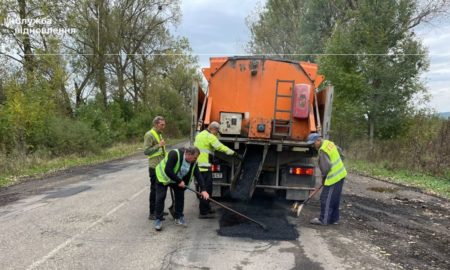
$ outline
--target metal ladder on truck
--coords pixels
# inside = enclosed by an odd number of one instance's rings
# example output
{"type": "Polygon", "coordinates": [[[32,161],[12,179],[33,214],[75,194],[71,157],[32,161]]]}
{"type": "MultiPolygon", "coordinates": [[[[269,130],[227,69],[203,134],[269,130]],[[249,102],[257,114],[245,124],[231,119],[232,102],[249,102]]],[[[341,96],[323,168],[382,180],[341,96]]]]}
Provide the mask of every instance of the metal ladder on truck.
{"type": "Polygon", "coordinates": [[[274,136],[290,137],[292,130],[292,97],[293,91],[295,84],[295,80],[277,80],[276,84],[275,103],[274,110],[272,134],[274,136]],[[281,93],[279,84],[290,84],[290,94],[285,93],[281,93]],[[288,109],[280,107],[279,100],[288,100],[290,104],[290,108],[288,109]],[[288,115],[287,119],[281,115],[288,115]]]}

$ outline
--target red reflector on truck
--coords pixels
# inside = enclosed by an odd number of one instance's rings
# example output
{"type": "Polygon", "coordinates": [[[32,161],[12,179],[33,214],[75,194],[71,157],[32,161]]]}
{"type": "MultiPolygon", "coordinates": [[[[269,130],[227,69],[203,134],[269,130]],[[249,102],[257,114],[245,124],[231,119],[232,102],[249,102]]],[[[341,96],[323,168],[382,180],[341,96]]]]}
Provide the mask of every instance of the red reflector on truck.
{"type": "Polygon", "coordinates": [[[289,173],[293,175],[314,175],[314,168],[295,167],[290,167],[292,168],[289,168],[289,173]]]}
{"type": "Polygon", "coordinates": [[[216,164],[212,164],[211,167],[211,171],[214,172],[220,171],[220,165],[216,164]]]}

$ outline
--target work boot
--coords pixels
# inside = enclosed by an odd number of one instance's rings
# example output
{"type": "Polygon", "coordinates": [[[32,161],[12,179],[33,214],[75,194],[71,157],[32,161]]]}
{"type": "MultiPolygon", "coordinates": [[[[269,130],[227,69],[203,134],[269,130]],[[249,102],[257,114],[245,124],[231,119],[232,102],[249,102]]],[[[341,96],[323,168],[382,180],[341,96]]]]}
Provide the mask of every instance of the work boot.
{"type": "Polygon", "coordinates": [[[156,231],[161,231],[162,227],[162,221],[160,219],[156,219],[154,225],[156,231]]]}
{"type": "Polygon", "coordinates": [[[187,224],[184,218],[184,216],[179,217],[181,218],[175,219],[175,224],[178,225],[182,226],[187,227],[187,224]]]}
{"type": "Polygon", "coordinates": [[[310,219],[310,224],[319,225],[326,225],[322,223],[319,219],[320,218],[315,218],[311,220],[310,219]]]}
{"type": "Polygon", "coordinates": [[[200,219],[207,219],[214,218],[215,216],[215,215],[210,213],[202,214],[200,213],[198,217],[200,219]]]}

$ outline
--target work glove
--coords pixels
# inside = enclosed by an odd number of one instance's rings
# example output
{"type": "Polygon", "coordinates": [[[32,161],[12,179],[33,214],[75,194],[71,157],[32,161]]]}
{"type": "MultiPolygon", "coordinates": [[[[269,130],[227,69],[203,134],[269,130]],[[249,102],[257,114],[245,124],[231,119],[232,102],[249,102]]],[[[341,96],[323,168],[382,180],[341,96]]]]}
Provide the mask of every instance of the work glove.
{"type": "Polygon", "coordinates": [[[234,157],[240,160],[243,160],[243,156],[240,154],[236,152],[234,152],[233,157],[234,157]]]}

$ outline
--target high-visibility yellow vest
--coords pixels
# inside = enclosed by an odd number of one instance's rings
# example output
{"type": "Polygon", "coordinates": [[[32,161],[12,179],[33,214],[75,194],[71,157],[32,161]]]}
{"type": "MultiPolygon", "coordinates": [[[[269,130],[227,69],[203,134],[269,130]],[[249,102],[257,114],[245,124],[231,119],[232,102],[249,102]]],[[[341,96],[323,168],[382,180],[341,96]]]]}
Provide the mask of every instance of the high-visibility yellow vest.
{"type": "Polygon", "coordinates": [[[329,186],[334,184],[345,178],[347,174],[347,172],[345,168],[336,146],[334,143],[328,140],[323,140],[322,144],[319,150],[325,152],[328,156],[330,160],[331,164],[331,168],[326,177],[325,183],[324,184],[325,186],[329,186]]]}
{"type": "MultiPolygon", "coordinates": [[[[156,152],[151,155],[148,156],[149,159],[152,158],[163,155],[165,155],[166,151],[165,150],[165,146],[161,146],[156,152]]],[[[158,145],[162,139],[162,137],[153,127],[150,131],[150,132],[157,142],[158,145]]]]}
{"type": "Polygon", "coordinates": [[[206,130],[201,131],[195,138],[194,146],[200,149],[200,154],[197,160],[200,171],[207,171],[211,164],[209,159],[209,155],[213,155],[215,150],[225,153],[228,155],[232,155],[235,152],[229,148],[221,143],[215,135],[206,130]]]}
{"type": "MultiPolygon", "coordinates": [[[[166,175],[165,170],[168,158],[168,154],[157,166],[155,170],[156,170],[157,180],[164,185],[175,183],[172,179],[166,175]]],[[[176,151],[177,155],[177,162],[174,168],[174,173],[177,174],[181,167],[182,157],[180,159],[180,154],[179,149],[175,149],[171,151],[176,151]]],[[[184,183],[187,187],[190,183],[192,179],[194,172],[196,164],[195,163],[192,169],[191,174],[189,178],[188,183],[184,183]]]]}

